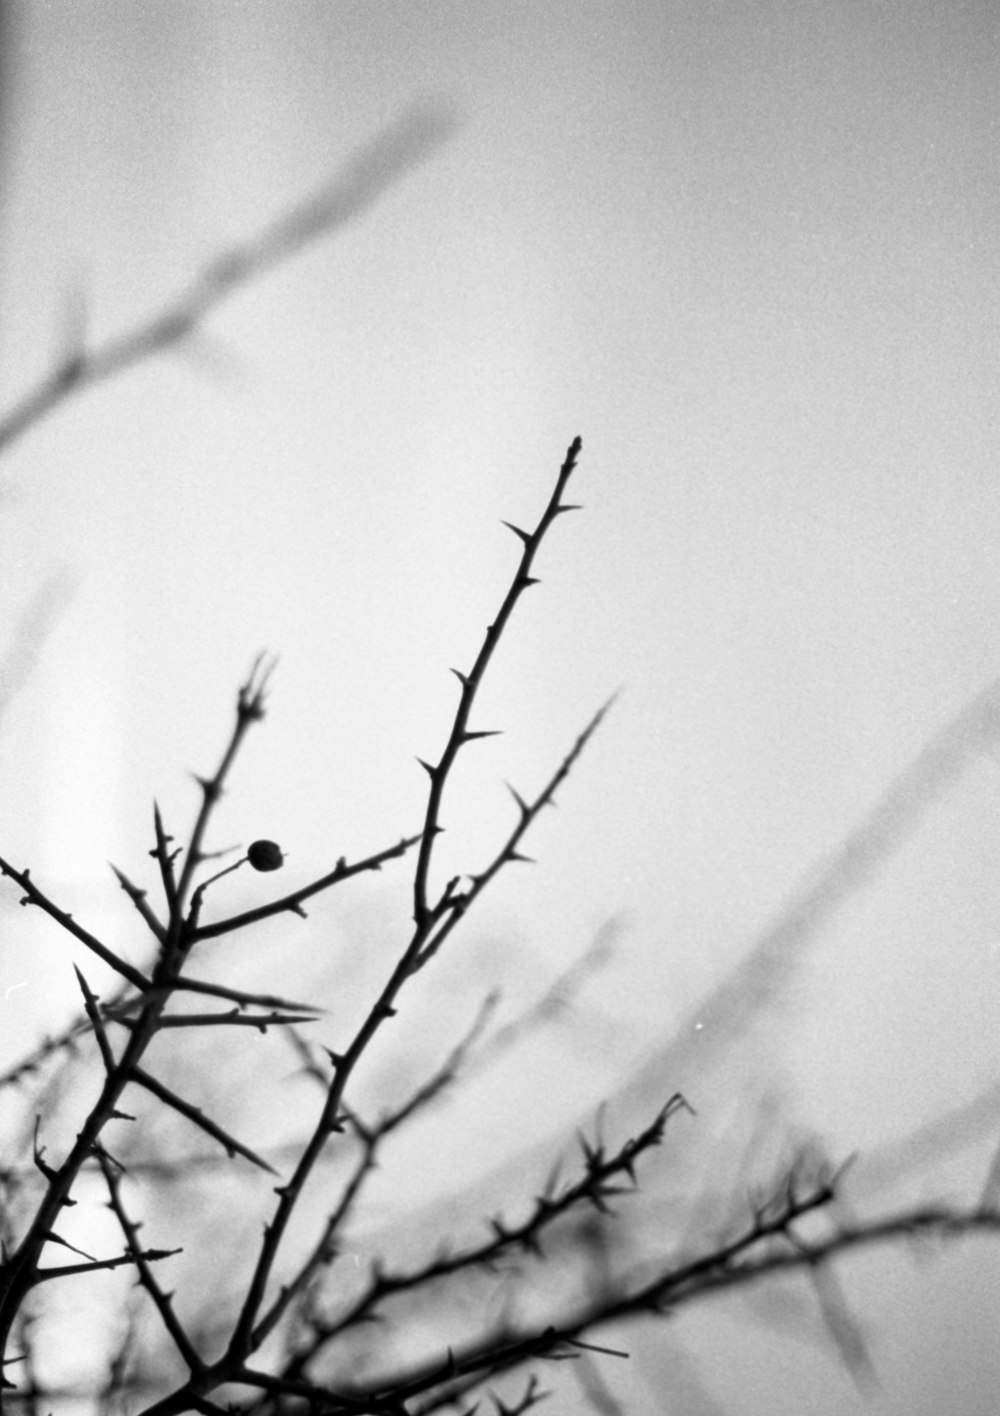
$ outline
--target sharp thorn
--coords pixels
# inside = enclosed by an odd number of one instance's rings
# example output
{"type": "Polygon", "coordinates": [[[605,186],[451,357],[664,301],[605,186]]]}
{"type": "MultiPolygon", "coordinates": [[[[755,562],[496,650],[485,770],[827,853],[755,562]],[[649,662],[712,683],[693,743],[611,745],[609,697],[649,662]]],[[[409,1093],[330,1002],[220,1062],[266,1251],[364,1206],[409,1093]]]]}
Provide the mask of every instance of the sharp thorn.
{"type": "Polygon", "coordinates": [[[505,784],[513,797],[523,818],[527,817],[530,813],[526,802],[515,788],[509,782],[505,784]]]}
{"type": "Polygon", "coordinates": [[[530,534],[526,532],[521,528],[503,519],[502,524],[507,527],[526,545],[530,542],[531,538],[530,534]]]}

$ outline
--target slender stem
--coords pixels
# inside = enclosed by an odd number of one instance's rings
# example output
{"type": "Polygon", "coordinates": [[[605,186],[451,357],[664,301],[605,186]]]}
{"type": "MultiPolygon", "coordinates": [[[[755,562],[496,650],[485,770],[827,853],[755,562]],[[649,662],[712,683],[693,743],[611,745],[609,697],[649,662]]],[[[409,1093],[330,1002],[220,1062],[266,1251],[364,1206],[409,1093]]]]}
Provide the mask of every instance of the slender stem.
{"type": "Polygon", "coordinates": [[[562,495],[575,468],[582,446],[579,435],[571,442],[547,505],[534,531],[529,534],[510,523],[506,523],[523,544],[523,551],[511,584],[494,620],[487,628],[483,643],[468,675],[454,670],[461,684],[461,694],[450,734],[437,765],[423,764],[431,779],[423,830],[414,878],[414,920],[420,928],[427,923],[430,913],[428,899],[430,867],[436,836],[440,828],[440,813],[446,782],[455,759],[463,744],[483,734],[469,731],[468,725],[472,707],[488,666],[521,594],[536,581],[530,574],[535,555],[548,529],[559,514],[578,508],[562,503],[562,495]]]}

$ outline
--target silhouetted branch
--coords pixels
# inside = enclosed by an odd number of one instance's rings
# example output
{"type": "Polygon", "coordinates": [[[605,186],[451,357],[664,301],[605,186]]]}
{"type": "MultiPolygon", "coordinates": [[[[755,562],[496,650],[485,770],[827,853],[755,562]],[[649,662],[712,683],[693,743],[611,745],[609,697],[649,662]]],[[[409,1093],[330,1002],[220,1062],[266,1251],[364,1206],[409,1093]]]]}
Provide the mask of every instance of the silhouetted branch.
{"type": "Polygon", "coordinates": [[[142,1069],[136,1066],[132,1068],[131,1079],[221,1144],[226,1150],[230,1157],[239,1154],[256,1166],[272,1174],[277,1174],[274,1168],[251,1149],[231,1136],[225,1129],[210,1119],[197,1107],[185,1101],[174,1092],[142,1069]]]}
{"type": "Polygon", "coordinates": [[[192,942],[215,938],[285,912],[291,912],[304,917],[306,913],[300,908],[303,901],[356,875],[368,871],[378,871],[386,861],[400,857],[421,839],[420,835],[403,838],[395,844],[354,863],[348,863],[344,857],[340,858],[333,870],[318,879],[280,899],[208,925],[198,925],[191,933],[192,942]]]}
{"type": "MultiPolygon", "coordinates": [[[[432,912],[428,899],[430,865],[436,837],[440,829],[440,810],[449,774],[460,749],[471,741],[495,734],[495,730],[470,730],[469,720],[475,700],[489,664],[514,609],[524,590],[539,582],[530,574],[535,556],[549,528],[558,515],[579,508],[562,501],[563,492],[576,466],[583,442],[578,435],[570,445],[547,505],[533,532],[529,533],[510,523],[505,522],[523,544],[523,551],[510,586],[493,621],[487,628],[482,645],[469,673],[452,669],[461,686],[460,698],[447,742],[436,765],[420,761],[431,780],[420,847],[414,879],[414,918],[419,928],[425,928],[430,921],[432,912]]],[[[433,911],[439,913],[450,904],[447,891],[433,911]]],[[[513,852],[507,859],[516,859],[513,852]]]]}
{"type": "Polygon", "coordinates": [[[104,962],[140,990],[144,991],[149,987],[149,983],[139,970],[135,969],[74,920],[73,916],[56,906],[30,879],[30,870],[17,871],[5,858],[0,857],[0,874],[13,878],[24,892],[20,904],[25,905],[36,905],[81,942],[104,962]]]}
{"type": "Polygon", "coordinates": [[[149,1255],[142,1250],[138,1240],[139,1227],[128,1215],[121,1193],[121,1169],[99,1144],[93,1149],[108,1188],[109,1203],[120,1225],[127,1247],[127,1255],[136,1264],[140,1283],[155,1304],[165,1329],[173,1341],[182,1359],[192,1372],[202,1370],[202,1364],[194,1345],[173,1309],[172,1297],[161,1288],[149,1265],[149,1255]]]}
{"type": "Polygon", "coordinates": [[[128,895],[158,942],[162,944],[166,937],[166,929],[147,902],[147,892],[134,885],[122,871],[112,864],[112,868],[122,888],[128,895]]]}

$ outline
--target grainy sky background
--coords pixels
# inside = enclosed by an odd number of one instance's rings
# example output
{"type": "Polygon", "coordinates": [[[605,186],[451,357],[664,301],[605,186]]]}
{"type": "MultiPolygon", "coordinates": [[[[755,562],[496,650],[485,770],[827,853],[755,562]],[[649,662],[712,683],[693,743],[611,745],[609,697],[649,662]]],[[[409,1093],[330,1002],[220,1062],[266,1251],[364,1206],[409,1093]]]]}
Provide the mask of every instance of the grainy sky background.
{"type": "MultiPolygon", "coordinates": [[[[481,866],[511,817],[503,780],[536,791],[597,705],[621,685],[624,694],[532,843],[541,865],[502,878],[453,959],[413,987],[410,1041],[460,1031],[477,994],[499,979],[514,1009],[607,928],[617,949],[576,1016],[497,1091],[529,1142],[620,1088],[650,1053],[660,1095],[683,1083],[708,1134],[742,1147],[770,1097],[773,1132],[819,1133],[834,1155],[879,1153],[996,1082],[1000,1007],[1000,670],[1000,504],[996,467],[998,16],[985,0],[567,3],[35,3],[6,7],[0,367],[5,408],[42,377],[76,332],[95,344],[155,312],[213,256],[265,228],[411,108],[452,134],[347,224],[224,305],[189,344],[71,402],[19,441],[4,462],[0,578],[8,667],[34,666],[6,710],[0,769],[0,845],[79,916],[140,959],[143,946],[106,861],[146,878],[153,794],[180,836],[197,800],[188,774],[215,765],[238,681],[262,645],[281,655],[268,722],[248,748],[218,821],[218,847],[272,835],[288,850],[287,888],[416,828],[425,781],[413,758],[438,752],[456,694],[449,667],[468,668],[518,549],[499,518],[533,525],[572,435],[585,439],[573,498],[587,508],[556,524],[474,724],[505,729],[464,763],[449,804],[440,875],[481,866]],[[794,900],[805,900],[751,987],[698,1008],[794,900]],[[886,840],[865,821],[889,786],[943,730],[939,745],[890,799],[886,840]],[[835,853],[862,826],[846,864],[835,853]]],[[[642,1344],[658,1411],[671,1391],[693,1411],[775,1412],[984,1413],[997,1389],[998,1262],[986,1245],[925,1269],[899,1257],[857,1264],[884,1385],[867,1404],[832,1358],[727,1315],[675,1325],[705,1384],[694,1394],[642,1344]]],[[[354,988],[391,956],[405,912],[405,870],[317,906],[293,944],[286,924],[241,947],[256,979],[341,968],[354,988]]],[[[4,1058],[75,1006],[64,942],[4,895],[0,979],[4,1058]]],[[[988,1127],[979,1143],[895,1190],[895,1198],[975,1190],[990,1155],[988,1127]]],[[[219,886],[220,908],[263,898],[268,881],[237,876],[219,886]]],[[[496,1124],[467,1121],[474,1166],[495,1155],[496,1124]]],[[[457,1178],[441,1142],[424,1164],[429,1194],[457,1178]]]]}

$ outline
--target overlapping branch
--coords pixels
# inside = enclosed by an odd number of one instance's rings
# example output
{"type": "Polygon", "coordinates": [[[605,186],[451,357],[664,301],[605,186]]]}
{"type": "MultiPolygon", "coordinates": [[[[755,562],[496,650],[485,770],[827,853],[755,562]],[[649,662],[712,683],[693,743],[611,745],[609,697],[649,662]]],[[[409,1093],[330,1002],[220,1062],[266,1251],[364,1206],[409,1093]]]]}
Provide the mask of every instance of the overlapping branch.
{"type": "MultiPolygon", "coordinates": [[[[496,1378],[538,1361],[572,1360],[583,1349],[626,1355],[596,1344],[593,1337],[610,1323],[656,1317],[718,1291],[735,1289],[782,1272],[812,1272],[848,1251],[924,1235],[942,1237],[983,1233],[1000,1235],[1000,1210],[929,1205],[854,1224],[831,1224],[826,1235],[806,1237],[795,1228],[801,1221],[827,1211],[838,1194],[838,1175],[824,1176],[804,1184],[793,1166],[770,1198],[731,1240],[706,1246],[695,1258],[676,1263],[662,1258],[648,1263],[645,1277],[622,1277],[613,1293],[604,1290],[543,1322],[500,1326],[468,1342],[450,1345],[442,1356],[429,1356],[363,1382],[317,1381],[312,1388],[313,1400],[322,1399],[330,1416],[367,1408],[427,1413],[453,1404],[472,1393],[482,1394],[496,1378]]],[[[287,1387],[287,1394],[305,1395],[309,1384],[301,1379],[287,1387]]],[[[280,1382],[272,1390],[286,1391],[280,1382]]]]}

